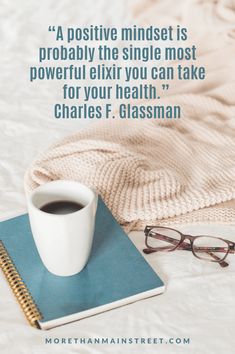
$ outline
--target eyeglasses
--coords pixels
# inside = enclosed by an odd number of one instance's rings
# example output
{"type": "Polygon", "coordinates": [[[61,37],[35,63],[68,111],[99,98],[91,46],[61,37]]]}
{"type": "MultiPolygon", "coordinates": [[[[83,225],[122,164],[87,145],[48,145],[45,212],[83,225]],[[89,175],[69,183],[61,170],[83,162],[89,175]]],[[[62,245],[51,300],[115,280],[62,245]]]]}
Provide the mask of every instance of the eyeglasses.
{"type": "Polygon", "coordinates": [[[217,262],[222,267],[227,267],[229,264],[225,260],[225,259],[229,253],[235,253],[235,243],[225,239],[216,237],[208,236],[197,236],[187,235],[180,232],[174,229],[165,227],[157,226],[146,226],[144,231],[145,235],[145,244],[147,248],[143,249],[144,253],[148,254],[153,252],[164,251],[170,252],[175,250],[179,250],[192,251],[193,255],[199,259],[213,262],[217,262]]]}

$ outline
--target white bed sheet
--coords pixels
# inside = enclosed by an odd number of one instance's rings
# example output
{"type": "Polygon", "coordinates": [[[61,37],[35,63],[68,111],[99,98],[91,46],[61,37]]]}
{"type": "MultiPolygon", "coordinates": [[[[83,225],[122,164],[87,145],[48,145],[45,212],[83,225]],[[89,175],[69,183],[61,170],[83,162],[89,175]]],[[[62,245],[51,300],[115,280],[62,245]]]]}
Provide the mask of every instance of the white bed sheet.
{"type": "MultiPolygon", "coordinates": [[[[206,354],[233,353],[235,344],[234,332],[235,322],[235,256],[230,256],[231,264],[227,269],[221,269],[215,264],[197,261],[189,252],[177,252],[170,254],[149,255],[145,257],[166,283],[166,291],[163,295],[146,300],[46,332],[35,330],[28,325],[2,274],[0,279],[0,352],[5,354],[78,353],[168,353],[206,354]],[[109,345],[45,344],[45,337],[60,338],[131,337],[154,338],[190,338],[190,344],[128,345],[109,345]]],[[[59,97],[59,85],[45,82],[32,85],[28,82],[28,68],[35,60],[38,46],[49,44],[47,26],[54,24],[69,24],[104,23],[108,25],[130,23],[144,5],[147,9],[152,1],[130,1],[122,0],[114,2],[104,0],[96,1],[49,1],[43,0],[39,2],[22,0],[19,4],[12,0],[0,0],[0,34],[1,50],[0,63],[1,67],[0,78],[0,196],[0,217],[6,217],[14,212],[24,211],[25,201],[23,189],[23,179],[24,171],[37,154],[59,138],[82,127],[88,123],[84,121],[57,121],[52,118],[51,106],[59,97]]],[[[200,232],[223,236],[235,241],[235,226],[203,225],[199,226],[183,225],[179,229],[196,234],[200,232]]],[[[140,251],[143,246],[143,233],[135,232],[129,235],[140,251]]],[[[168,0],[164,5],[173,11],[168,0]]],[[[177,2],[177,8],[183,2],[177,2]]],[[[163,7],[160,1],[159,10],[163,7]]]]}

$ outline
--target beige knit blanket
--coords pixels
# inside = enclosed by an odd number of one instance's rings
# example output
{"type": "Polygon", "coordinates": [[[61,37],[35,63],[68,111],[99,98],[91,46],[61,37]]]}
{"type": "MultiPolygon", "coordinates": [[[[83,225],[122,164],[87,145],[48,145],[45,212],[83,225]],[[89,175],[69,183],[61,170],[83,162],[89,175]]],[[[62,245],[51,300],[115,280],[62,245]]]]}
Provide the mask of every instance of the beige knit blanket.
{"type": "MultiPolygon", "coordinates": [[[[235,212],[232,201],[235,197],[235,64],[234,60],[235,50],[235,22],[234,9],[224,6],[225,2],[201,1],[210,5],[210,24],[203,20],[198,27],[193,19],[207,13],[208,6],[198,10],[197,2],[190,2],[195,4],[195,12],[191,7],[181,21],[184,23],[189,22],[193,34],[192,38],[200,50],[197,65],[205,65],[207,72],[207,79],[203,82],[173,82],[169,95],[162,100],[163,104],[181,105],[183,116],[180,120],[173,121],[153,120],[126,120],[98,121],[87,128],[57,143],[39,157],[29,168],[24,179],[27,192],[48,181],[56,179],[68,179],[80,181],[93,188],[100,194],[119,222],[128,229],[141,229],[146,224],[168,224],[172,223],[213,221],[220,222],[235,222],[235,212]]],[[[151,16],[156,9],[154,5],[137,17],[137,21],[140,25],[155,24],[151,16]]]]}

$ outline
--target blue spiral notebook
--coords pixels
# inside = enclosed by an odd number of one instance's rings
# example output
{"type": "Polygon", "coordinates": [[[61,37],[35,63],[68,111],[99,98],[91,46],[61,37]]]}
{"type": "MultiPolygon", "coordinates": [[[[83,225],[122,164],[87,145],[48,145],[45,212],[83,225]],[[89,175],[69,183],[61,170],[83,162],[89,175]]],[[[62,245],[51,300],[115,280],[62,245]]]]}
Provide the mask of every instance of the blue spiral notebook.
{"type": "Polygon", "coordinates": [[[164,283],[149,265],[116,221],[103,201],[99,197],[94,238],[91,254],[87,265],[79,274],[68,277],[61,277],[51,274],[44,266],[37,251],[31,232],[27,213],[23,215],[0,222],[0,265],[16,297],[21,305],[26,316],[31,324],[41,329],[48,329],[103,312],[139,300],[162,293],[164,289],[164,283]]]}

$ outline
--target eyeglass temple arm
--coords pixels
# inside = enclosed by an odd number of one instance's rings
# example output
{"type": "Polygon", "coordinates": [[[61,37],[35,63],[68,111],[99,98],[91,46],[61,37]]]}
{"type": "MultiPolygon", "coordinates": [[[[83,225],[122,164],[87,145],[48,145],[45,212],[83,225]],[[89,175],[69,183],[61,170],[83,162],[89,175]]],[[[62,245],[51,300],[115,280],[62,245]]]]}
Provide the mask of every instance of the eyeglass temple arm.
{"type": "Polygon", "coordinates": [[[234,253],[235,253],[234,246],[229,246],[229,250],[223,247],[208,247],[194,246],[195,249],[199,252],[207,252],[207,251],[211,252],[211,251],[215,252],[234,253]]]}
{"type": "Polygon", "coordinates": [[[206,252],[206,253],[216,260],[219,264],[222,268],[223,266],[223,268],[228,266],[229,264],[225,261],[220,261],[220,258],[216,255],[209,251],[206,252]]]}
{"type": "MultiPolygon", "coordinates": [[[[217,256],[210,252],[205,252],[208,253],[212,258],[216,259],[221,267],[227,267],[229,264],[225,261],[219,261],[219,258],[217,256]]],[[[158,251],[156,250],[158,249],[152,249],[146,248],[142,250],[144,251],[143,252],[146,254],[150,254],[158,251]]]]}
{"type": "Polygon", "coordinates": [[[234,254],[235,252],[235,243],[231,243],[233,244],[230,244],[229,249],[229,253],[230,253],[234,254]]]}

